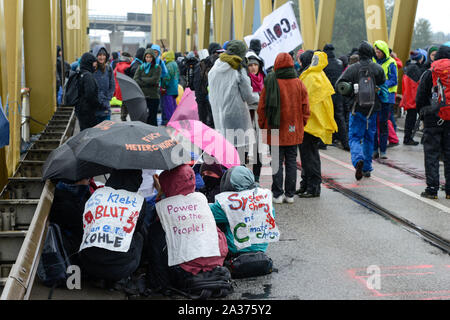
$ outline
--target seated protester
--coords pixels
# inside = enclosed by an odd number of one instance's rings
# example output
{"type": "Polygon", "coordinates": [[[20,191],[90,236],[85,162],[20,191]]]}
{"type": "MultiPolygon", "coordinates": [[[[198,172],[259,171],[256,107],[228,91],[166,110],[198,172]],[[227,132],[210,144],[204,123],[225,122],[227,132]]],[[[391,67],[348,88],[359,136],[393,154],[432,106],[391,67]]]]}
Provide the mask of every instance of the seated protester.
{"type": "MultiPolygon", "coordinates": [[[[167,263],[169,268],[170,285],[179,290],[190,290],[186,287],[192,277],[204,273],[216,271],[223,276],[224,271],[216,268],[222,266],[228,251],[225,235],[217,227],[205,196],[195,191],[195,173],[189,165],[182,165],[172,170],[163,172],[159,177],[155,176],[155,186],[159,191],[159,198],[165,198],[156,203],[156,210],[165,234],[166,243],[160,245],[167,249],[167,263]]],[[[153,242],[154,233],[152,229],[149,233],[149,242],[153,242]]],[[[155,273],[150,270],[150,282],[155,278],[155,273]]],[[[152,264],[152,255],[150,254],[150,264],[152,264]]],[[[156,277],[161,278],[159,273],[156,277]]],[[[225,277],[227,272],[225,268],[225,277]]]]}
{"type": "Polygon", "coordinates": [[[84,179],[72,184],[61,181],[57,182],[55,189],[54,198],[50,211],[49,218],[50,222],[56,224],[60,227],[62,235],[64,247],[70,259],[72,264],[78,264],[77,255],[83,236],[83,224],[82,220],[85,204],[91,195],[89,183],[89,179],[84,179]]]}
{"type": "Polygon", "coordinates": [[[220,193],[220,184],[223,173],[222,166],[216,163],[212,164],[203,163],[200,168],[200,173],[205,185],[203,188],[199,190],[202,193],[207,197],[209,203],[215,203],[215,196],[220,193]]]}
{"type": "Polygon", "coordinates": [[[100,188],[94,193],[86,204],[83,220],[84,235],[79,254],[83,270],[94,280],[104,280],[111,285],[115,282],[128,278],[139,268],[146,235],[145,228],[143,228],[143,222],[145,211],[145,202],[143,197],[137,194],[142,181],[142,170],[115,170],[107,181],[104,188],[100,188]]]}
{"type": "Polygon", "coordinates": [[[253,173],[247,168],[240,166],[229,169],[221,179],[221,194],[216,196],[216,203],[210,205],[217,224],[225,224],[225,234],[227,238],[229,253],[226,263],[230,264],[231,273],[233,278],[250,277],[268,274],[272,272],[272,260],[265,255],[269,242],[278,241],[280,234],[275,223],[275,210],[272,203],[272,194],[270,190],[259,188],[255,181],[253,173]]]}

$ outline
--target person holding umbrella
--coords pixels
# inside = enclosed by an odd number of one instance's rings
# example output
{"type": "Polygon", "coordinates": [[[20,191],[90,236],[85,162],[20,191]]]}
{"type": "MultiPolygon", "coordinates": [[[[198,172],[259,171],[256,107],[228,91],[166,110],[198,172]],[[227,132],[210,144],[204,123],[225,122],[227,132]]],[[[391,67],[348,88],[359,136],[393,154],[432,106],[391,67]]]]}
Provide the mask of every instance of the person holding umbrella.
{"type": "Polygon", "coordinates": [[[154,126],[157,126],[157,115],[160,102],[160,80],[162,72],[162,69],[159,64],[156,63],[156,55],[153,49],[146,49],[144,56],[144,62],[137,70],[134,79],[140,86],[145,96],[149,113],[149,115],[147,123],[154,126]]]}

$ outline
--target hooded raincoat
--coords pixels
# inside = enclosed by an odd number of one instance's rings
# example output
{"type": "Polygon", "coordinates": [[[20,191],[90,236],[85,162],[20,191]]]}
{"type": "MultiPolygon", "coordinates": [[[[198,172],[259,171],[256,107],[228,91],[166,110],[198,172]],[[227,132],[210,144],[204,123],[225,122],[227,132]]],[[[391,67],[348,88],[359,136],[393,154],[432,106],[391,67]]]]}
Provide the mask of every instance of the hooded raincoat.
{"type": "Polygon", "coordinates": [[[305,127],[305,132],[321,139],[326,144],[332,144],[332,136],[338,129],[334,117],[334,108],[332,98],[332,96],[335,92],[329,80],[323,70],[328,64],[328,59],[326,54],[322,52],[315,52],[310,67],[301,74],[300,78],[306,87],[308,93],[310,109],[310,117],[305,127]]]}
{"type": "MultiPolygon", "coordinates": [[[[97,111],[96,115],[99,117],[110,116],[111,113],[110,108],[110,102],[113,98],[116,87],[114,73],[111,67],[107,64],[104,73],[101,69],[97,69],[94,73],[94,78],[96,79],[98,86],[98,98],[102,108],[101,110],[97,111]]],[[[109,55],[105,47],[100,46],[96,46],[93,50],[93,54],[96,58],[102,50],[105,52],[107,57],[107,62],[109,58],[109,55]]]]}
{"type": "MultiPolygon", "coordinates": [[[[227,129],[247,131],[252,128],[251,118],[248,105],[258,104],[259,99],[259,95],[253,92],[250,79],[247,74],[244,68],[235,69],[228,63],[218,59],[208,74],[209,91],[209,95],[214,122],[215,129],[225,136],[227,129]]],[[[249,144],[248,141],[244,142],[234,139],[231,143],[238,147],[242,147],[249,144]]],[[[254,141],[254,134],[249,140],[254,141]]]]}
{"type": "Polygon", "coordinates": [[[163,88],[167,89],[167,95],[174,96],[178,96],[178,86],[180,75],[177,63],[175,61],[175,55],[173,51],[169,51],[165,53],[164,52],[163,56],[165,60],[168,72],[167,76],[163,78],[162,83],[163,88]]]}

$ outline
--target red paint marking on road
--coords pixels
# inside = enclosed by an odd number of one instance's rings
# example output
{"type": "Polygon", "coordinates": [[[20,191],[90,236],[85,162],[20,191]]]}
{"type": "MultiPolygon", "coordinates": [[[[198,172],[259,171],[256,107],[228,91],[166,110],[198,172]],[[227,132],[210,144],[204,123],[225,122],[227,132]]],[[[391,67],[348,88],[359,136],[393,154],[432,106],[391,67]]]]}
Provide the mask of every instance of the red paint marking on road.
{"type": "MultiPolygon", "coordinates": [[[[417,265],[415,266],[390,266],[380,267],[380,270],[388,270],[403,269],[407,270],[420,269],[429,269],[434,268],[434,265],[417,265]]],[[[363,271],[365,272],[368,270],[365,268],[356,268],[351,270],[359,271],[363,271]]],[[[449,265],[448,267],[450,267],[449,265]]]]}
{"type": "Polygon", "coordinates": [[[449,290],[445,290],[441,291],[415,291],[407,292],[391,293],[381,294],[383,298],[384,297],[394,297],[403,296],[418,295],[445,294],[449,294],[450,292],[449,290]]]}
{"type": "Polygon", "coordinates": [[[367,281],[364,280],[364,279],[357,277],[355,273],[356,271],[356,269],[349,269],[351,270],[347,270],[347,272],[351,278],[358,281],[362,283],[365,288],[374,296],[377,297],[382,297],[382,294],[378,291],[376,289],[372,289],[367,286],[367,281]]]}
{"type": "MultiPolygon", "coordinates": [[[[378,276],[383,277],[391,277],[400,276],[417,275],[426,275],[435,274],[435,272],[427,272],[423,273],[409,273],[385,274],[381,274],[378,276]]],[[[368,278],[373,277],[372,275],[369,275],[365,276],[355,276],[355,278],[368,278]]]]}

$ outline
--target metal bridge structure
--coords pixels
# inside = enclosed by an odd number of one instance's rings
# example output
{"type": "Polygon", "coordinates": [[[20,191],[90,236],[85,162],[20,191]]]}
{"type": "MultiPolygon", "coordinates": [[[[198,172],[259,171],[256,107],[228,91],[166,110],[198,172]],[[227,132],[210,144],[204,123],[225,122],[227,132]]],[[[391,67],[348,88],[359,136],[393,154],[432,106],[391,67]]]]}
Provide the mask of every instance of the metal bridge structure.
{"type": "MultiPolygon", "coordinates": [[[[57,137],[45,139],[47,153],[65,139],[72,129],[74,116],[70,110],[57,110],[56,103],[56,46],[64,47],[64,59],[71,62],[90,49],[88,30],[101,20],[89,22],[88,0],[0,0],[0,92],[1,104],[10,124],[10,144],[0,149],[0,191],[23,178],[19,173],[21,167],[40,166],[45,159],[24,160],[21,154],[22,109],[25,97],[29,106],[29,115],[26,120],[29,124],[30,134],[50,135],[60,129],[62,133],[57,137]],[[62,125],[57,123],[64,118],[62,125]],[[51,140],[58,140],[55,145],[51,140]]],[[[287,0],[153,0],[152,20],[139,24],[139,28],[151,28],[153,41],[164,41],[171,50],[186,51],[206,49],[211,41],[222,43],[233,38],[243,40],[244,36],[252,34],[254,24],[258,24],[275,9],[287,2],[287,0]],[[259,16],[261,21],[254,21],[254,16],[259,16]]],[[[18,247],[17,260],[7,259],[12,268],[1,270],[5,286],[1,299],[23,299],[29,296],[46,231],[48,215],[53,197],[54,186],[48,181],[36,193],[32,204],[26,196],[27,192],[13,193],[20,199],[13,199],[8,196],[12,192],[3,193],[1,200],[10,201],[0,208],[0,216],[13,217],[8,227],[3,220],[0,229],[0,241],[4,243],[19,234],[23,241],[18,247]],[[18,223],[14,220],[19,214],[11,215],[24,204],[31,212],[21,229],[15,229],[18,223]]],[[[390,35],[387,27],[384,0],[362,0],[364,4],[367,34],[367,40],[372,43],[377,40],[385,40],[403,61],[407,60],[411,45],[418,0],[396,0],[390,35]]],[[[303,49],[318,49],[332,40],[336,0],[320,0],[316,11],[315,0],[298,0],[301,32],[304,40],[303,49]]],[[[35,172],[25,188],[39,177],[35,172]]],[[[2,266],[2,247],[0,242],[0,264],[2,266]]]]}

